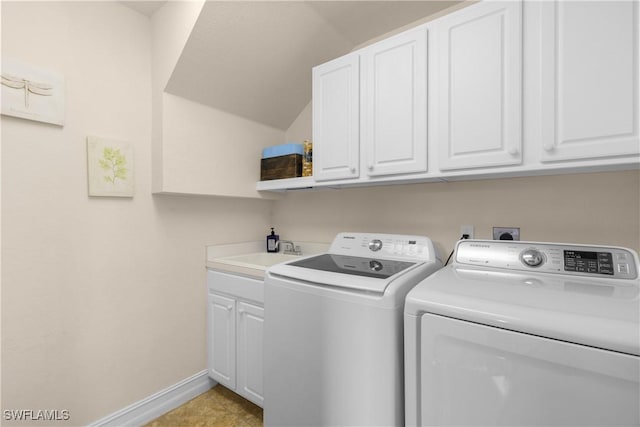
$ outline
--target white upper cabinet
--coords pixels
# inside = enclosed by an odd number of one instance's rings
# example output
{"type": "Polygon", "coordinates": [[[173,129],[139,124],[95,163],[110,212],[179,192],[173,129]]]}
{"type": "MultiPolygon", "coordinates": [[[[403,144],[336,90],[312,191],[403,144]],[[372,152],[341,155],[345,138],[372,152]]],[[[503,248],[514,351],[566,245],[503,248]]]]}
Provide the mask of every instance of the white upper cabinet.
{"type": "Polygon", "coordinates": [[[427,168],[427,26],[421,26],[319,66],[313,69],[313,100],[314,180],[319,181],[362,178],[360,171],[363,167],[369,177],[388,175],[425,172],[427,168]]]}
{"type": "Polygon", "coordinates": [[[387,39],[362,50],[362,63],[361,82],[363,111],[362,124],[363,166],[369,176],[425,172],[427,167],[427,26],[420,27],[387,39]]]}
{"type": "Polygon", "coordinates": [[[639,51],[638,22],[639,18],[639,5],[637,1],[547,1],[540,4],[540,79],[541,161],[554,161],[602,158],[638,154],[640,150],[640,143],[638,130],[640,113],[638,71],[639,51]]]}
{"type": "Polygon", "coordinates": [[[313,98],[312,102],[313,112],[313,177],[318,181],[340,179],[356,179],[359,175],[359,122],[360,118],[359,103],[359,54],[350,54],[313,68],[312,74],[313,98]]]}
{"type": "Polygon", "coordinates": [[[437,89],[437,110],[434,114],[437,125],[437,141],[439,166],[441,170],[491,167],[520,164],[522,159],[522,4],[519,0],[500,2],[484,2],[473,5],[439,19],[435,28],[435,42],[437,69],[435,81],[437,89]]]}
{"type": "Polygon", "coordinates": [[[314,171],[313,182],[301,181],[298,187],[448,180],[610,170],[637,169],[640,163],[640,37],[639,32],[640,4],[639,0],[526,0],[494,1],[478,2],[314,68],[313,73],[313,105],[314,171]]]}

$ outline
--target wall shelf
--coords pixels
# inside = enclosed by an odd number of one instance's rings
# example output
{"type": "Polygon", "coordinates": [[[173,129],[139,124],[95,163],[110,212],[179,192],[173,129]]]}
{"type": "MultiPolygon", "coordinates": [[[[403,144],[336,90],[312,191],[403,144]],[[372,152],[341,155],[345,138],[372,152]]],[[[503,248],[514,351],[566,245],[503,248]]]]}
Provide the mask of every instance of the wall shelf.
{"type": "Polygon", "coordinates": [[[317,184],[316,183],[313,177],[300,177],[296,178],[280,179],[275,180],[261,181],[257,182],[256,187],[256,191],[283,191],[297,189],[301,189],[313,187],[317,184]]]}

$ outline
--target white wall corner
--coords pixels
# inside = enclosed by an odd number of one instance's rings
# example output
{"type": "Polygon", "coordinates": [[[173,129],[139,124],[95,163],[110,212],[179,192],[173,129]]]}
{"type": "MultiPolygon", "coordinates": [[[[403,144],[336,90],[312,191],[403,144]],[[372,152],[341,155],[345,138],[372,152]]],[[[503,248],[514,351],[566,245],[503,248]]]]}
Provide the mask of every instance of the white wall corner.
{"type": "Polygon", "coordinates": [[[194,1],[169,1],[151,17],[152,29],[152,55],[154,90],[164,91],[200,14],[205,3],[204,0],[194,1]]]}
{"type": "Polygon", "coordinates": [[[312,102],[310,101],[291,124],[285,133],[286,142],[303,142],[304,140],[308,140],[312,141],[312,102]]]}
{"type": "Polygon", "coordinates": [[[90,424],[89,427],[128,426],[139,426],[151,421],[207,391],[218,383],[208,377],[208,371],[204,370],[171,386],[111,414],[90,424]]]}
{"type": "Polygon", "coordinates": [[[204,5],[205,0],[197,0],[193,1],[169,1],[151,17],[152,33],[151,41],[152,67],[152,181],[152,193],[160,193],[164,188],[163,176],[164,172],[163,151],[163,135],[162,128],[163,112],[162,97],[164,90],[179,59],[204,5]]]}

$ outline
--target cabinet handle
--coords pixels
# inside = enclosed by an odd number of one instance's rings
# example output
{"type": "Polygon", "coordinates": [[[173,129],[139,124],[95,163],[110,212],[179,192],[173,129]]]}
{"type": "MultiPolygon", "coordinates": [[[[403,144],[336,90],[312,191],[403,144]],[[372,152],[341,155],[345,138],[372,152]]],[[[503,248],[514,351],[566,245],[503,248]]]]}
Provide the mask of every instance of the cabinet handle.
{"type": "Polygon", "coordinates": [[[508,153],[513,156],[515,156],[519,154],[519,149],[516,147],[512,147],[508,149],[508,153]]]}
{"type": "Polygon", "coordinates": [[[374,169],[374,165],[372,164],[368,164],[368,166],[367,166],[369,170],[373,170],[374,169]]]}
{"type": "Polygon", "coordinates": [[[544,144],[543,149],[548,152],[550,152],[554,150],[555,148],[554,144],[548,143],[546,144],[544,144]]]}
{"type": "Polygon", "coordinates": [[[240,309],[239,308],[238,313],[241,314],[245,313],[245,310],[244,309],[240,309]]]}
{"type": "Polygon", "coordinates": [[[354,174],[356,173],[356,167],[353,167],[353,165],[350,169],[351,173],[354,174]]]}
{"type": "Polygon", "coordinates": [[[229,311],[231,311],[233,307],[232,305],[228,305],[227,307],[226,305],[226,310],[229,311]]]}

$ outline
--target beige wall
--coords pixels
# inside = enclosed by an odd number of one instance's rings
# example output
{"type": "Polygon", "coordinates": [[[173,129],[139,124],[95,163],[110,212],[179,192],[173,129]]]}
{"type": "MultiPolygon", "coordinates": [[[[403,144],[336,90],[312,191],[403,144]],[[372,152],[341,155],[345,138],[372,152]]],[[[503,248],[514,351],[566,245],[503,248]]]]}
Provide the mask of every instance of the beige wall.
{"type": "Polygon", "coordinates": [[[278,202],[274,209],[274,224],[279,227],[282,238],[329,241],[340,231],[367,231],[426,235],[433,239],[442,252],[448,253],[459,236],[461,225],[474,225],[476,238],[491,238],[492,226],[520,226],[522,240],[615,245],[640,250],[640,173],[636,171],[565,175],[443,183],[434,183],[289,193],[285,199],[278,202]]]}
{"type": "Polygon", "coordinates": [[[187,40],[204,4],[204,0],[195,1],[176,1],[166,2],[153,16],[151,20],[151,55],[152,115],[152,188],[153,192],[163,192],[164,167],[163,136],[163,106],[164,90],[178,61],[187,40]]]}
{"type": "Polygon", "coordinates": [[[179,97],[164,93],[163,98],[163,132],[162,136],[163,152],[163,192],[256,198],[272,198],[273,194],[260,195],[255,188],[260,178],[260,160],[263,148],[267,146],[281,144],[285,137],[284,131],[277,129],[179,97]]]}
{"type": "Polygon", "coordinates": [[[285,136],[287,142],[303,142],[305,139],[310,141],[313,139],[312,130],[312,104],[310,101],[305,108],[301,112],[296,119],[286,131],[285,136]]]}
{"type": "Polygon", "coordinates": [[[166,86],[205,2],[195,1],[168,2],[154,14],[151,20],[152,40],[152,126],[153,191],[159,193],[173,193],[258,198],[275,198],[273,194],[262,195],[255,190],[255,183],[259,180],[261,151],[264,147],[281,143],[285,137],[284,131],[240,117],[164,92],[166,86]]]}
{"type": "Polygon", "coordinates": [[[2,2],[2,54],[60,72],[66,77],[66,125],[60,127],[2,116],[2,409],[69,409],[71,416],[70,425],[85,425],[205,369],[205,333],[204,248],[206,244],[253,240],[266,233],[271,202],[218,198],[151,196],[151,32],[149,19],[115,2],[2,2]],[[132,142],[136,161],[135,196],[132,200],[87,197],[86,135],[97,135],[132,142]]]}
{"type": "MultiPolygon", "coordinates": [[[[205,338],[204,245],[251,240],[263,237],[272,220],[284,239],[330,241],[338,231],[351,230],[425,234],[433,238],[443,252],[450,250],[462,224],[475,224],[477,237],[489,237],[491,225],[522,226],[523,239],[612,244],[639,248],[639,172],[626,172],[300,192],[289,193],[281,202],[220,198],[151,196],[152,85],[151,78],[151,24],[147,18],[114,2],[2,2],[2,54],[64,73],[66,80],[66,123],[63,128],[2,116],[2,409],[69,409],[72,416],[69,425],[85,425],[205,369],[205,338]],[[88,198],[86,180],[86,135],[110,137],[133,142],[136,161],[136,193],[133,199],[88,198]]],[[[310,107],[306,108],[285,138],[298,141],[310,137],[310,107]]]]}

